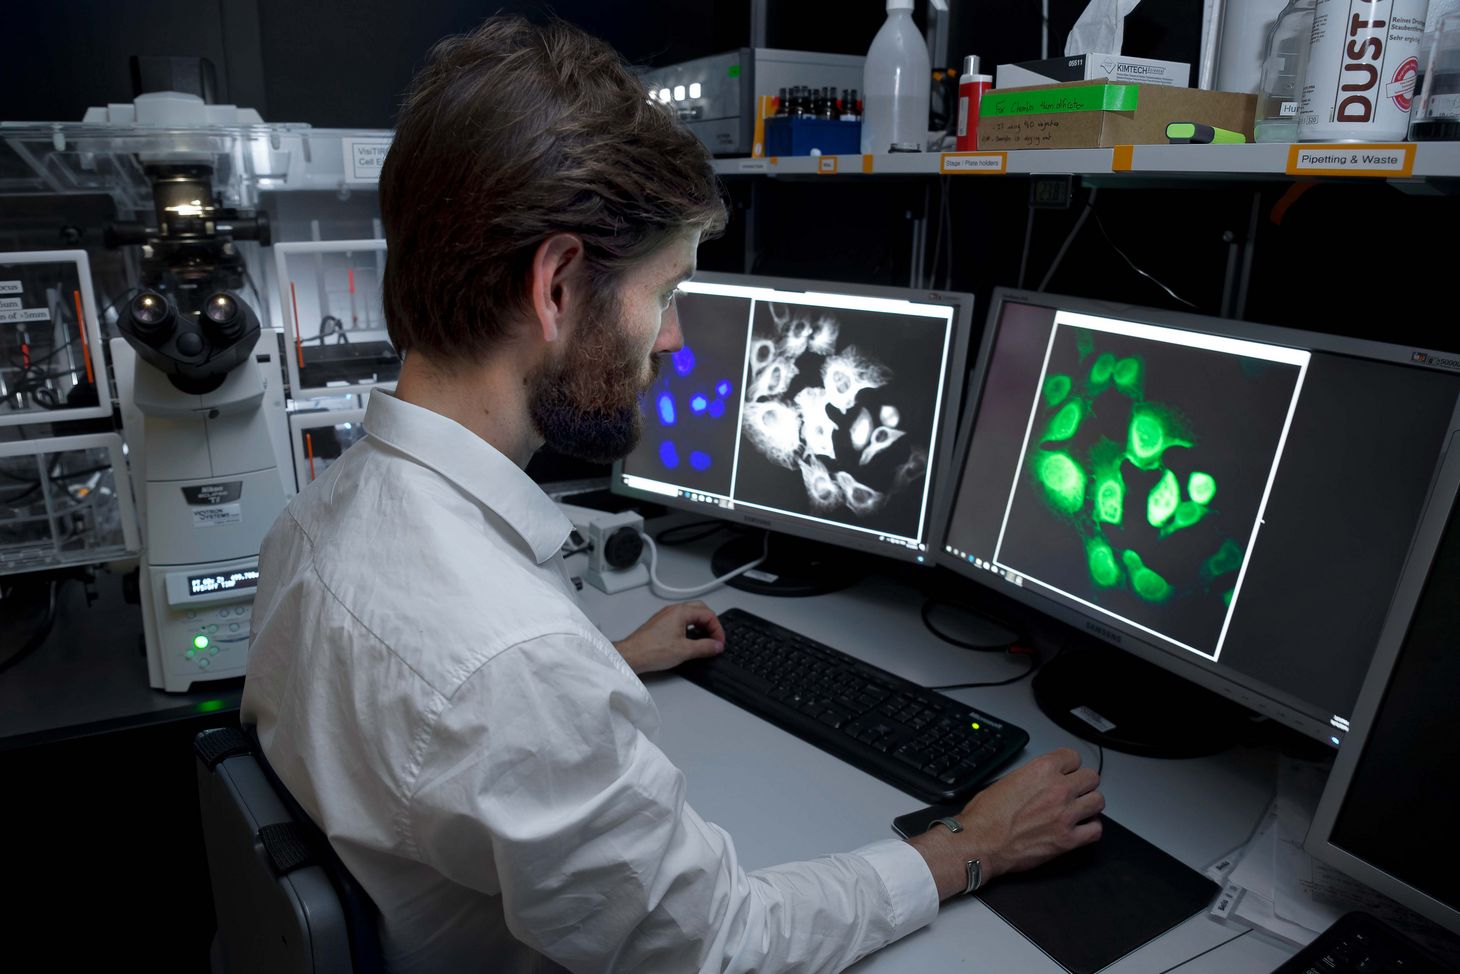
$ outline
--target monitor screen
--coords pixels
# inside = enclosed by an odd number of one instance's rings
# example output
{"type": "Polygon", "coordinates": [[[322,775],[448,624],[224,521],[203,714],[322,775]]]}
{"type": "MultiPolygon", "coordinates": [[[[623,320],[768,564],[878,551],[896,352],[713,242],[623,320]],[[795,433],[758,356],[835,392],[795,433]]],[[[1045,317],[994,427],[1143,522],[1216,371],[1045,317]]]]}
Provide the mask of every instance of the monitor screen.
{"type": "Polygon", "coordinates": [[[708,273],[682,285],[676,299],[684,347],[667,359],[643,402],[643,434],[637,448],[614,468],[614,490],[804,537],[931,564],[938,515],[936,482],[952,451],[973,300],[970,295],[708,273]]]}
{"type": "Polygon", "coordinates": [[[1460,614],[1460,505],[1454,504],[1460,477],[1460,458],[1451,456],[1424,519],[1355,714],[1353,734],[1338,755],[1306,842],[1313,854],[1460,934],[1460,882],[1447,849],[1460,788],[1454,770],[1460,760],[1460,738],[1454,727],[1454,692],[1460,684],[1460,654],[1455,653],[1455,634],[1460,614]],[[1402,810],[1402,827],[1396,827],[1398,810],[1402,810]]]}
{"type": "Polygon", "coordinates": [[[940,561],[1132,652],[1336,745],[1344,734],[1429,487],[1456,419],[1460,363],[1422,351],[1259,325],[1046,295],[999,291],[991,311],[957,459],[957,485],[940,561]]]}

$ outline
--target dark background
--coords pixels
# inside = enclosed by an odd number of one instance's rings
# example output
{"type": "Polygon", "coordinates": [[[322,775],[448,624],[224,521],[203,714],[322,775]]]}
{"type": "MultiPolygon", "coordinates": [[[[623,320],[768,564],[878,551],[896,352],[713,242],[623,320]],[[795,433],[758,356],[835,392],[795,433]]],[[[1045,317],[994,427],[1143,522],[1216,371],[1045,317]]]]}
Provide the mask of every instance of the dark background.
{"type": "MultiPolygon", "coordinates": [[[[802,311],[814,321],[823,314],[836,318],[840,326],[834,356],[854,347],[862,357],[882,366],[891,374],[884,386],[861,390],[852,409],[844,415],[831,405],[826,413],[839,428],[833,436],[837,459],[817,457],[833,474],[842,469],[867,487],[890,494],[883,508],[864,517],[856,514],[844,504],[826,513],[812,510],[799,468],[787,469],[768,460],[746,435],[742,435],[735,489],[737,501],[755,503],[907,538],[917,538],[926,479],[923,475],[898,491],[894,486],[894,473],[916,447],[931,455],[936,383],[940,370],[946,326],[942,319],[790,305],[793,320],[802,311]],[[869,409],[874,429],[880,425],[879,412],[882,405],[894,405],[901,414],[898,429],[907,432],[863,466],[850,438],[850,427],[863,408],[869,409]]],[[[781,398],[790,405],[803,388],[822,385],[823,357],[810,349],[794,362],[799,372],[781,398]]],[[[757,304],[753,334],[755,338],[777,338],[766,304],[757,304]]]]}
{"type": "MultiPolygon", "coordinates": [[[[1218,487],[1206,516],[1198,523],[1164,537],[1146,519],[1146,497],[1159,480],[1162,470],[1144,471],[1125,460],[1120,467],[1126,490],[1122,524],[1092,523],[1093,488],[1087,490],[1086,505],[1075,523],[1051,508],[1032,473],[1031,458],[1041,447],[1037,439],[1060,406],[1039,409],[1017,484],[998,563],[1212,655],[1227,611],[1221,594],[1235,584],[1237,573],[1225,574],[1209,585],[1200,578],[1200,566],[1228,537],[1246,552],[1298,374],[1296,367],[1092,330],[1093,352],[1081,363],[1076,345],[1078,328],[1057,328],[1047,375],[1066,374],[1076,379],[1069,400],[1085,392],[1091,365],[1104,353],[1141,359],[1145,402],[1177,412],[1188,425],[1192,447],[1170,446],[1161,460],[1176,475],[1185,500],[1188,475],[1197,469],[1212,474],[1218,487]],[[1174,589],[1167,601],[1154,603],[1136,596],[1122,563],[1123,583],[1118,588],[1099,588],[1090,577],[1084,540],[1097,530],[1119,555],[1131,548],[1174,589]]],[[[1092,475],[1088,449],[1105,436],[1124,448],[1134,401],[1110,383],[1095,399],[1075,438],[1045,445],[1052,450],[1066,450],[1092,475]]]]}

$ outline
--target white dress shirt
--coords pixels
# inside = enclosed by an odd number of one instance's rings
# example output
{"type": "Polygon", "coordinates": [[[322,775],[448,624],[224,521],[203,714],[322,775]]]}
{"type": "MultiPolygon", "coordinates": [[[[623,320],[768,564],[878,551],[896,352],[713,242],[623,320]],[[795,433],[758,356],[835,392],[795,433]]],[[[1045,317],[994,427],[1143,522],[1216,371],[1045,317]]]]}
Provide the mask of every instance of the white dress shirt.
{"type": "Polygon", "coordinates": [[[749,872],[740,868],[731,836],[703,819],[687,804],[685,778],[654,743],[660,717],[643,684],[577,606],[559,551],[571,527],[552,501],[513,463],[462,425],[377,390],[370,396],[365,437],[290,504],[263,543],[242,719],[256,726],[267,759],[380,909],[388,967],[394,971],[757,971],[834,971],[929,922],[937,911],[936,886],[919,853],[901,841],[879,841],[858,851],[749,872]]]}

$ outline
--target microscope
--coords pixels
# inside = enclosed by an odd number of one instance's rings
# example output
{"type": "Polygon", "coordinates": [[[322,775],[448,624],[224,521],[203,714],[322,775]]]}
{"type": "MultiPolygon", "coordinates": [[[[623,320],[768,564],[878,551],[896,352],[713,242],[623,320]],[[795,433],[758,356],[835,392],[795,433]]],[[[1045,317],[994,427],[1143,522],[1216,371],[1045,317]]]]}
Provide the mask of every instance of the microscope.
{"type": "MultiPolygon", "coordinates": [[[[293,493],[277,332],[262,329],[257,312],[243,298],[245,283],[258,295],[236,242],[247,240],[270,246],[268,218],[223,206],[214,185],[215,167],[212,155],[189,152],[186,137],[174,149],[137,155],[153,191],[153,220],[113,223],[105,233],[108,247],[141,247],[141,271],[136,288],[117,305],[119,338],[111,341],[145,541],[139,579],[150,684],[166,691],[186,691],[193,682],[240,676],[245,672],[252,600],[259,579],[258,554],[262,539],[293,493]]],[[[138,122],[151,111],[168,117],[149,121],[182,127],[204,107],[203,97],[169,90],[137,96],[138,122]]]]}

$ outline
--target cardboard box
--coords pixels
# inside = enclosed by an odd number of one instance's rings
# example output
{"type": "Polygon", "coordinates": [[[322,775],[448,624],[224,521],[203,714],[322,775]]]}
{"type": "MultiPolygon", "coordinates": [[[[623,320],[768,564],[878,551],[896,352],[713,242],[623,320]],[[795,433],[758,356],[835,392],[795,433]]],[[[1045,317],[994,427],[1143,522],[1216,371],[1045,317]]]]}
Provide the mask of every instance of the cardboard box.
{"type": "Polygon", "coordinates": [[[1130,57],[1116,54],[1090,53],[1062,57],[1000,65],[996,67],[995,89],[1034,86],[1088,80],[1122,83],[1186,87],[1190,85],[1190,67],[1189,63],[1130,57]]]}
{"type": "Polygon", "coordinates": [[[1166,127],[1171,122],[1194,122],[1242,133],[1252,142],[1257,95],[1155,86],[1119,85],[1096,82],[1079,82],[1070,84],[988,91],[981,100],[978,133],[978,149],[1071,148],[1108,147],[1125,144],[1167,144],[1166,127]]]}

